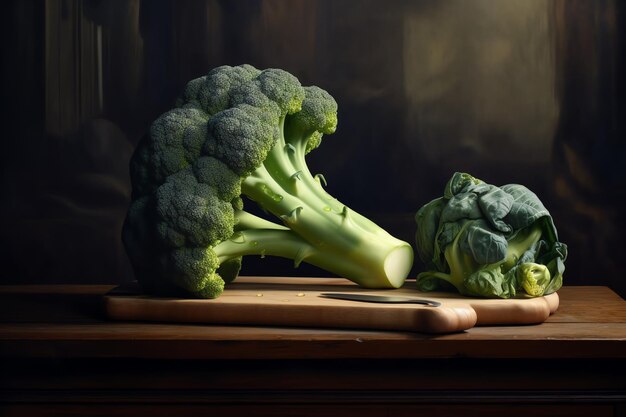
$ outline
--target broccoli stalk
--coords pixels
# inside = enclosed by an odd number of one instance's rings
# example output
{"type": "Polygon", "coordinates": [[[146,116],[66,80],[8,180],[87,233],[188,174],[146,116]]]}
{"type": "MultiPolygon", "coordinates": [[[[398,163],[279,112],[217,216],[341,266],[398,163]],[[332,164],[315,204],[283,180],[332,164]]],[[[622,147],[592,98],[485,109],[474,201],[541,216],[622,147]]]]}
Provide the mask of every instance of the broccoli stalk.
{"type": "Polygon", "coordinates": [[[327,193],[322,186],[323,177],[312,175],[305,161],[306,154],[319,146],[324,134],[334,133],[337,125],[337,104],[327,92],[317,87],[302,87],[296,78],[284,71],[272,69],[260,71],[248,65],[237,67],[219,67],[204,77],[190,82],[176,108],[164,114],[153,123],[149,136],[140,144],[131,162],[131,178],[133,182],[133,200],[124,228],[124,241],[139,280],[148,292],[170,294],[177,288],[191,295],[214,299],[223,291],[224,283],[232,281],[238,274],[242,256],[248,255],[277,256],[293,259],[295,266],[306,262],[349,279],[365,287],[396,288],[402,285],[412,265],[413,251],[409,244],[395,238],[374,223],[350,209],[327,193]],[[244,210],[241,196],[245,196],[276,217],[282,225],[263,219],[244,210]]]}
{"type": "MultiPolygon", "coordinates": [[[[289,230],[271,234],[266,238],[256,228],[240,231],[235,241],[250,241],[252,245],[235,244],[239,251],[228,250],[233,256],[255,254],[275,255],[293,259],[296,266],[304,261],[353,280],[364,287],[401,287],[412,261],[412,249],[406,244],[393,237],[328,194],[310,172],[304,158],[308,143],[317,136],[315,130],[296,127],[295,121],[285,134],[281,135],[261,166],[242,182],[242,193],[283,221],[289,230]]],[[[334,124],[324,133],[333,133],[334,124]]]]}

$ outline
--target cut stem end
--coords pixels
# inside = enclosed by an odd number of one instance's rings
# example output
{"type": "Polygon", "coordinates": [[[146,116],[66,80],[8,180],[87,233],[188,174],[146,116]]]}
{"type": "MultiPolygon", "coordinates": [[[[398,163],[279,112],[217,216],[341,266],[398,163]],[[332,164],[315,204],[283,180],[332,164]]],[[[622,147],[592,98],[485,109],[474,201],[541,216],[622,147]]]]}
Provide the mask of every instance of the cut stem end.
{"type": "Polygon", "coordinates": [[[398,288],[402,286],[410,271],[413,261],[413,251],[411,247],[407,245],[408,246],[400,246],[390,251],[384,261],[384,271],[389,282],[394,288],[398,288]]]}

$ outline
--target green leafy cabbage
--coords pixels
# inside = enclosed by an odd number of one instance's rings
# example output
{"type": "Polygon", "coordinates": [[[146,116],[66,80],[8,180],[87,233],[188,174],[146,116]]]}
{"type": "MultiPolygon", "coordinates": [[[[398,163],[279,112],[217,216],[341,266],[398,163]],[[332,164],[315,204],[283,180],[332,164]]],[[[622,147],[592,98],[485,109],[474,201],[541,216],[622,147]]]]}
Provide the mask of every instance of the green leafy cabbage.
{"type": "Polygon", "coordinates": [[[494,298],[510,298],[517,295],[540,296],[555,292],[561,287],[568,247],[559,241],[556,228],[550,214],[536,195],[526,187],[516,184],[510,184],[499,187],[488,184],[466,173],[457,173],[446,184],[443,195],[420,208],[415,217],[417,225],[416,242],[418,255],[428,270],[417,275],[417,287],[422,291],[445,290],[455,290],[464,295],[494,298]]]}

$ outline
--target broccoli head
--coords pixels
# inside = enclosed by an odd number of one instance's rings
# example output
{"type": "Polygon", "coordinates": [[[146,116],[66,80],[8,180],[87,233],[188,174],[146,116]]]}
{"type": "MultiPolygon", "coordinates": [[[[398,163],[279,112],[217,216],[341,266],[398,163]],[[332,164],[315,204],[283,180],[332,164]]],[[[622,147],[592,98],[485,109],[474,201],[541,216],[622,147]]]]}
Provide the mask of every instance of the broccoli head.
{"type": "Polygon", "coordinates": [[[412,265],[413,251],[409,244],[395,238],[371,221],[348,208],[323,189],[325,181],[321,175],[313,175],[307,167],[305,156],[321,144],[323,135],[335,133],[337,125],[337,104],[330,94],[317,86],[303,87],[296,77],[280,69],[259,70],[249,65],[216,67],[206,75],[188,83],[175,108],[163,114],[153,122],[148,134],[139,143],[131,160],[132,201],[123,228],[123,241],[139,282],[147,293],[214,298],[221,294],[225,284],[236,278],[244,255],[280,256],[292,259],[296,265],[306,262],[349,279],[365,287],[382,288],[401,286],[412,265]],[[244,211],[243,195],[274,216],[278,223],[244,211]]]}

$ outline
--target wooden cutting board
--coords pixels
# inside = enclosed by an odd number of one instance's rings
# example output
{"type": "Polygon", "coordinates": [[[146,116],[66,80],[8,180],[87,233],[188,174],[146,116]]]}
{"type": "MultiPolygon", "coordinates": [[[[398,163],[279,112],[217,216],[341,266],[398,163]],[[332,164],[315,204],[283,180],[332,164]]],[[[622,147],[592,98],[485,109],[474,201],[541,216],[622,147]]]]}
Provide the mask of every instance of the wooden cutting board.
{"type": "Polygon", "coordinates": [[[210,300],[163,298],[141,295],[135,290],[116,289],[104,297],[105,310],[109,318],[116,320],[133,321],[182,322],[220,324],[321,327],[410,331],[432,333],[446,333],[462,331],[477,325],[508,325],[541,323],[558,309],[559,299],[556,293],[543,297],[502,300],[466,298],[452,293],[424,293],[416,290],[413,281],[407,282],[403,288],[392,290],[378,290],[364,289],[344,279],[318,278],[239,277],[234,283],[230,284],[218,299],[210,300]],[[318,296],[324,292],[343,292],[418,297],[442,302],[441,307],[432,307],[410,304],[383,304],[331,299],[318,296]]]}

